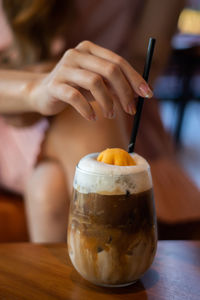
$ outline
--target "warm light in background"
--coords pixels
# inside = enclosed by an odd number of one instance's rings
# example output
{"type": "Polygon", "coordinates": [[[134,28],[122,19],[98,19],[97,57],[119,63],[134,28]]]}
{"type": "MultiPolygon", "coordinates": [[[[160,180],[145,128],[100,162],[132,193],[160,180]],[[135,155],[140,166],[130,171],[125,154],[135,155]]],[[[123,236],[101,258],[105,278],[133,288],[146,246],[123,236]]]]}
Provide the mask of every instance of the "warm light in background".
{"type": "Polygon", "coordinates": [[[188,9],[184,9],[181,13],[178,22],[178,29],[179,29],[181,33],[188,34],[200,34],[200,11],[198,10],[188,9]]]}

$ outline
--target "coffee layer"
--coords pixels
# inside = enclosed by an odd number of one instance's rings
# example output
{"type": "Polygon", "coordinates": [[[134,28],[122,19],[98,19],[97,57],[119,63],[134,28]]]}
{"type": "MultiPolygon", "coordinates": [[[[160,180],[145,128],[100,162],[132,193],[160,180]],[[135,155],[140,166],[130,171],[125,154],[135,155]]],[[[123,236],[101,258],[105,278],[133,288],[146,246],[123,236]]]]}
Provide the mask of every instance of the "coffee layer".
{"type": "Polygon", "coordinates": [[[76,190],[71,204],[68,236],[69,254],[74,265],[84,278],[98,284],[121,284],[133,281],[137,279],[146,271],[153,261],[156,249],[156,225],[153,195],[152,189],[135,195],[128,194],[126,195],[118,195],[81,194],[76,190]]]}

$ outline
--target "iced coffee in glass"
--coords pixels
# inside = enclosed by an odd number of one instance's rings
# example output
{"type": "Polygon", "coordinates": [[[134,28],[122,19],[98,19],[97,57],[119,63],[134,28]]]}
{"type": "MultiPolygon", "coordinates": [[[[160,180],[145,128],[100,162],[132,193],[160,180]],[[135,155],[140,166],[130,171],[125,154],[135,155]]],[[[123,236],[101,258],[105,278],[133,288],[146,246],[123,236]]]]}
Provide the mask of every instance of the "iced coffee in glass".
{"type": "MultiPolygon", "coordinates": [[[[103,286],[123,286],[131,284],[141,277],[150,266],[155,256],[157,240],[156,222],[151,175],[149,165],[145,159],[135,153],[130,155],[134,164],[126,163],[113,164],[112,157],[108,159],[112,162],[106,163],[102,160],[97,160],[99,153],[94,153],[88,155],[81,159],[76,169],[73,191],[73,198],[71,202],[70,209],[68,232],[68,245],[69,255],[72,262],[77,271],[87,280],[95,284],[103,286]]],[[[116,159],[121,160],[120,155],[116,159]]]]}

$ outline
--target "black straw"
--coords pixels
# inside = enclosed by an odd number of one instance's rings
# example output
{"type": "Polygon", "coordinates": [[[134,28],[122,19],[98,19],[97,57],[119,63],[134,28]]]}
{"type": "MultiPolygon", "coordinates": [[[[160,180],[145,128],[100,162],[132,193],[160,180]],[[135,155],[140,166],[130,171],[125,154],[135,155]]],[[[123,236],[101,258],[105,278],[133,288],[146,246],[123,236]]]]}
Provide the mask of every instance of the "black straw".
{"type": "MultiPolygon", "coordinates": [[[[136,112],[134,119],[133,127],[131,135],[130,142],[128,148],[128,152],[130,153],[134,152],[134,150],[137,134],[140,122],[141,116],[144,100],[144,98],[140,97],[139,96],[136,112]]],[[[143,77],[147,83],[148,80],[149,74],[149,73],[151,65],[156,39],[154,38],[150,38],[149,40],[148,47],[145,64],[144,68],[143,77]]]]}

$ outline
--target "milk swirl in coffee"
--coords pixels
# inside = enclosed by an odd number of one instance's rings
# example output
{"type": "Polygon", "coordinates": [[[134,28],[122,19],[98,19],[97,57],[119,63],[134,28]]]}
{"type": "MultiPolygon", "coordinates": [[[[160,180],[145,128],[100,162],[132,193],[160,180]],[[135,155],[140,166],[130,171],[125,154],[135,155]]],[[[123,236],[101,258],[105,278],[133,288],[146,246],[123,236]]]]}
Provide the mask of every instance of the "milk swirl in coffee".
{"type": "Polygon", "coordinates": [[[113,286],[120,286],[129,284],[140,278],[143,273],[148,269],[152,262],[155,254],[157,238],[156,231],[156,222],[150,169],[146,160],[137,154],[131,154],[136,164],[132,166],[120,166],[108,164],[97,161],[97,157],[99,153],[93,153],[82,158],[77,167],[74,182],[74,193],[70,208],[70,212],[68,232],[68,242],[69,254],[72,262],[77,271],[86,279],[98,285],[113,286]]]}

